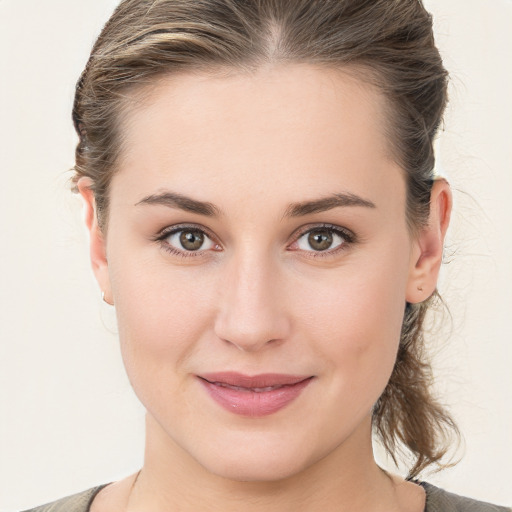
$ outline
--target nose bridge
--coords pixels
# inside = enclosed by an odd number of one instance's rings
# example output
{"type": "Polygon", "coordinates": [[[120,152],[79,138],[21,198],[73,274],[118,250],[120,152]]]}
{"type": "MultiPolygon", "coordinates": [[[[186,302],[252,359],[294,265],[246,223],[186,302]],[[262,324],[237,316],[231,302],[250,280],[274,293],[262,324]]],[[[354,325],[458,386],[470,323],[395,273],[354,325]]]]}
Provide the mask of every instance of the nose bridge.
{"type": "Polygon", "coordinates": [[[244,351],[254,351],[260,349],[269,342],[283,339],[287,334],[288,324],[283,305],[278,303],[280,299],[279,286],[280,279],[278,265],[271,257],[268,252],[246,248],[232,255],[223,275],[223,281],[220,285],[220,292],[221,300],[215,327],[217,336],[244,351]]]}

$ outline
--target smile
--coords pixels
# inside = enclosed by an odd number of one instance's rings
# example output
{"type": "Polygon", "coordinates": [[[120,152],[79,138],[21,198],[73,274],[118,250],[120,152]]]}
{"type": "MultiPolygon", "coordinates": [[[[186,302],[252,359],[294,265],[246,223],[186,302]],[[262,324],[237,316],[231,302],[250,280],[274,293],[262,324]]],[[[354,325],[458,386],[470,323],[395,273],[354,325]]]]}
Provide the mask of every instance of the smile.
{"type": "Polygon", "coordinates": [[[250,388],[237,386],[233,386],[222,382],[213,382],[211,383],[219,386],[228,388],[239,391],[252,392],[260,393],[263,392],[271,391],[277,389],[279,389],[285,386],[289,386],[290,385],[274,386],[260,387],[250,388]]]}
{"type": "Polygon", "coordinates": [[[211,398],[225,409],[239,415],[251,417],[261,417],[277,412],[296,399],[312,380],[313,376],[296,376],[277,374],[264,374],[253,376],[248,376],[232,372],[200,375],[199,380],[211,398]]]}

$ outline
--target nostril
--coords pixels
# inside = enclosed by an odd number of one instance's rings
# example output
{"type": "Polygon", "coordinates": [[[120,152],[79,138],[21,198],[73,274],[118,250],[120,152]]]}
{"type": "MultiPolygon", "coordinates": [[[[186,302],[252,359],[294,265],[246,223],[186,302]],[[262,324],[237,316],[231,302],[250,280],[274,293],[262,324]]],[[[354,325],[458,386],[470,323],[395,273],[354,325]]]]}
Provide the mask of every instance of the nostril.
{"type": "Polygon", "coordinates": [[[215,334],[218,338],[242,351],[255,351],[267,346],[273,345],[289,336],[289,329],[290,321],[287,310],[283,305],[285,303],[279,295],[275,286],[269,281],[267,273],[255,275],[254,269],[251,275],[247,272],[230,272],[218,302],[214,327],[215,334]]]}
{"type": "Polygon", "coordinates": [[[266,346],[270,344],[274,344],[279,341],[277,338],[267,339],[263,338],[259,339],[254,339],[246,336],[236,337],[236,340],[233,336],[231,339],[222,338],[225,343],[231,345],[237,348],[243,352],[251,352],[259,350],[266,346]]]}

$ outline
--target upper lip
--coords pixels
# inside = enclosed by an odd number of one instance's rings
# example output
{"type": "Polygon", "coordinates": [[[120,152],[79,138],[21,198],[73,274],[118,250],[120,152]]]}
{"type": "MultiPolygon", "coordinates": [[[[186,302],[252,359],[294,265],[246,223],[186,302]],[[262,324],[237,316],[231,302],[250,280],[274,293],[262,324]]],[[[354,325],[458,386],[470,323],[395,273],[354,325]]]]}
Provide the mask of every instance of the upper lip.
{"type": "Polygon", "coordinates": [[[197,376],[211,383],[215,383],[245,388],[262,388],[283,386],[296,384],[312,377],[313,376],[303,376],[282,374],[268,373],[261,374],[250,376],[235,372],[219,372],[215,373],[206,373],[197,376]]]}

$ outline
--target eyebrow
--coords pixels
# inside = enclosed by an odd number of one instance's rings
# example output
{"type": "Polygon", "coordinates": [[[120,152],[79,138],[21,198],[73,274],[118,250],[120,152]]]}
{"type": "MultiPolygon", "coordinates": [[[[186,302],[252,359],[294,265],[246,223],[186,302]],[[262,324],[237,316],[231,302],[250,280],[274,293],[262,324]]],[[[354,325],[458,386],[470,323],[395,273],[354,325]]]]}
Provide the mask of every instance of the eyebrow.
{"type": "MultiPolygon", "coordinates": [[[[354,207],[377,208],[373,202],[351,193],[339,193],[323,198],[290,204],[285,211],[283,218],[288,217],[298,217],[325,211],[340,207],[354,207]]],[[[213,204],[209,202],[199,201],[178,193],[169,191],[150,195],[137,202],[135,206],[147,204],[152,205],[161,205],[186,211],[210,217],[216,217],[222,214],[221,210],[213,204]]]]}
{"type": "Polygon", "coordinates": [[[284,214],[285,217],[297,217],[329,210],[340,207],[355,207],[376,208],[375,204],[371,201],[351,193],[339,193],[315,200],[294,203],[290,204],[284,214]]]}
{"type": "Polygon", "coordinates": [[[217,207],[211,203],[196,200],[184,195],[173,192],[168,191],[157,194],[154,194],[146,197],[137,203],[136,206],[141,204],[160,205],[166,206],[172,208],[177,208],[186,211],[206,216],[212,217],[219,216],[221,213],[217,207]]]}

